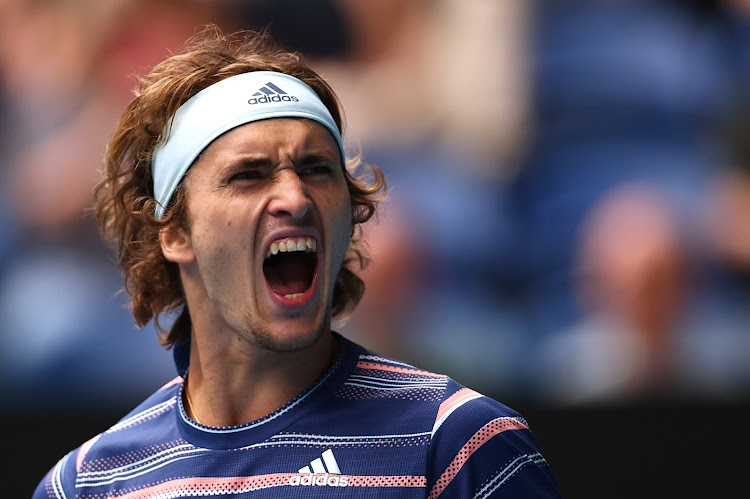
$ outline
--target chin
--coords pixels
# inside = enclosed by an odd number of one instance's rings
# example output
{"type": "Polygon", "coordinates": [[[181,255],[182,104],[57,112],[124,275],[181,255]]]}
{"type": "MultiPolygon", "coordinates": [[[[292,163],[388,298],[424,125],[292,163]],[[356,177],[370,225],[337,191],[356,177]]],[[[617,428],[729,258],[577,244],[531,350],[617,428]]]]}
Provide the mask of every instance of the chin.
{"type": "Polygon", "coordinates": [[[291,352],[303,350],[312,346],[318,341],[329,328],[324,325],[310,325],[288,324],[290,325],[278,325],[274,327],[275,330],[253,328],[253,336],[257,344],[268,351],[281,352],[291,352]]]}

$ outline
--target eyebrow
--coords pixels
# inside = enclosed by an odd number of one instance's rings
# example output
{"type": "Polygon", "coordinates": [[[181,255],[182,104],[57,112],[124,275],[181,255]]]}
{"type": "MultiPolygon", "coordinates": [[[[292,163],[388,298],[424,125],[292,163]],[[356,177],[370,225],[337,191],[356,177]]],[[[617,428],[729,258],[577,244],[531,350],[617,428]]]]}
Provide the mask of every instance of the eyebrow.
{"type": "MultiPolygon", "coordinates": [[[[229,171],[239,169],[254,169],[267,168],[273,166],[274,161],[263,155],[256,156],[250,155],[239,157],[225,165],[221,171],[229,171]]],[[[324,152],[314,151],[305,154],[294,163],[298,166],[307,166],[327,162],[332,162],[336,160],[336,155],[324,152]]]]}
{"type": "Polygon", "coordinates": [[[261,168],[271,166],[272,163],[270,159],[264,156],[241,156],[227,163],[222,170],[231,170],[241,168],[261,168]]]}
{"type": "Polygon", "coordinates": [[[298,164],[303,166],[308,165],[331,161],[335,161],[335,155],[322,152],[311,152],[305,154],[298,162],[298,164]]]}

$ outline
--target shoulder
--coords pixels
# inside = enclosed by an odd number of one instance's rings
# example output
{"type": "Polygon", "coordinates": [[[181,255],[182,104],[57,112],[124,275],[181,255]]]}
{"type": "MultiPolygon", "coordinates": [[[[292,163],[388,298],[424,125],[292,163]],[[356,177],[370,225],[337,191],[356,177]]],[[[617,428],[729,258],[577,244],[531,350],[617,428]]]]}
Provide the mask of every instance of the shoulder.
{"type": "Polygon", "coordinates": [[[476,428],[483,427],[490,423],[492,427],[507,429],[529,429],[526,421],[518,412],[503,404],[474,390],[449,379],[443,398],[439,407],[433,431],[433,438],[440,438],[444,435],[449,435],[460,430],[469,431],[476,428]]]}
{"type": "Polygon", "coordinates": [[[33,494],[32,499],[44,499],[72,497],[76,497],[75,492],[75,482],[76,476],[75,467],[75,463],[80,447],[67,454],[54,465],[47,473],[37,486],[33,494]]]}
{"type": "Polygon", "coordinates": [[[429,497],[560,497],[556,480],[540,450],[527,421],[516,411],[497,401],[458,383],[446,375],[430,372],[358,347],[356,364],[337,394],[339,398],[349,402],[356,400],[359,411],[367,411],[369,421],[377,420],[378,429],[389,434],[399,431],[422,436],[427,443],[426,482],[429,497]]]}
{"type": "Polygon", "coordinates": [[[518,412],[495,400],[450,380],[444,399],[440,405],[432,431],[432,438],[428,468],[428,487],[431,491],[431,497],[446,496],[452,497],[468,495],[479,497],[505,496],[512,497],[560,497],[556,481],[526,420],[518,412]]]}
{"type": "Polygon", "coordinates": [[[86,473],[89,468],[105,466],[108,459],[126,449],[163,442],[172,433],[169,429],[173,424],[177,394],[183,378],[177,377],[162,387],[108,429],[90,439],[60,459],[39,483],[33,496],[34,499],[76,497],[76,483],[81,473],[86,473]]]}
{"type": "Polygon", "coordinates": [[[142,448],[161,444],[174,437],[177,432],[175,412],[178,406],[178,394],[183,381],[182,377],[177,377],[159,389],[107,430],[82,445],[80,449],[77,464],[78,470],[87,468],[87,463],[108,458],[113,455],[125,453],[130,449],[142,448]]]}
{"type": "MultiPolygon", "coordinates": [[[[418,434],[427,443],[441,403],[446,398],[446,391],[451,379],[447,376],[421,369],[410,364],[384,356],[357,346],[350,368],[338,388],[333,404],[326,405],[328,412],[333,414],[333,418],[340,414],[343,419],[339,427],[343,429],[353,419],[350,414],[357,413],[357,420],[377,421],[377,430],[383,434],[402,433],[418,434]]],[[[351,431],[364,431],[364,428],[352,428],[351,431]]],[[[374,427],[370,426],[367,431],[376,431],[374,427]]]]}
{"type": "Polygon", "coordinates": [[[338,393],[338,397],[362,401],[375,400],[384,405],[390,405],[401,410],[416,410],[424,414],[424,417],[433,418],[438,406],[443,399],[450,380],[447,376],[420,369],[409,364],[362,349],[358,353],[355,364],[338,393]]]}

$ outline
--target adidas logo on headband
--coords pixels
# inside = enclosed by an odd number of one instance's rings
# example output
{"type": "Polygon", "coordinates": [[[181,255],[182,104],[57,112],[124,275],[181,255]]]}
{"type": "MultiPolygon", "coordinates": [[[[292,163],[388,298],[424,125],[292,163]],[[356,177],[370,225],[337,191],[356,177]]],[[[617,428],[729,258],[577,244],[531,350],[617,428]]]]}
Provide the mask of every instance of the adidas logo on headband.
{"type": "Polygon", "coordinates": [[[274,102],[297,102],[300,100],[295,96],[290,96],[284,91],[272,82],[268,82],[258,90],[247,102],[251,105],[274,102]]]}

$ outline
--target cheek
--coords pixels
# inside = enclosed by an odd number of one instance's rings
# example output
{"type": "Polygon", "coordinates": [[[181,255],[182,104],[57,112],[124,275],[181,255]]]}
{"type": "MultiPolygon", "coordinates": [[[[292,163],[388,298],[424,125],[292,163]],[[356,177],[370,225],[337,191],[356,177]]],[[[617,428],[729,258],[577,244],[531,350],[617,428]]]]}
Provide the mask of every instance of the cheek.
{"type": "Polygon", "coordinates": [[[202,254],[203,258],[212,260],[218,263],[224,258],[230,258],[232,254],[247,246],[248,241],[238,236],[239,231],[237,221],[231,217],[228,207],[217,210],[203,210],[200,217],[196,217],[191,224],[191,230],[197,251],[202,254]]]}
{"type": "Polygon", "coordinates": [[[352,211],[351,202],[347,191],[347,194],[342,201],[339,202],[335,212],[337,213],[335,222],[336,231],[337,235],[344,244],[348,245],[352,230],[352,211]]]}
{"type": "Polygon", "coordinates": [[[319,198],[318,210],[324,223],[325,229],[332,253],[332,264],[338,267],[343,259],[350,240],[352,225],[352,215],[350,199],[348,195],[348,191],[344,190],[343,193],[340,191],[333,192],[328,196],[319,198]]]}

